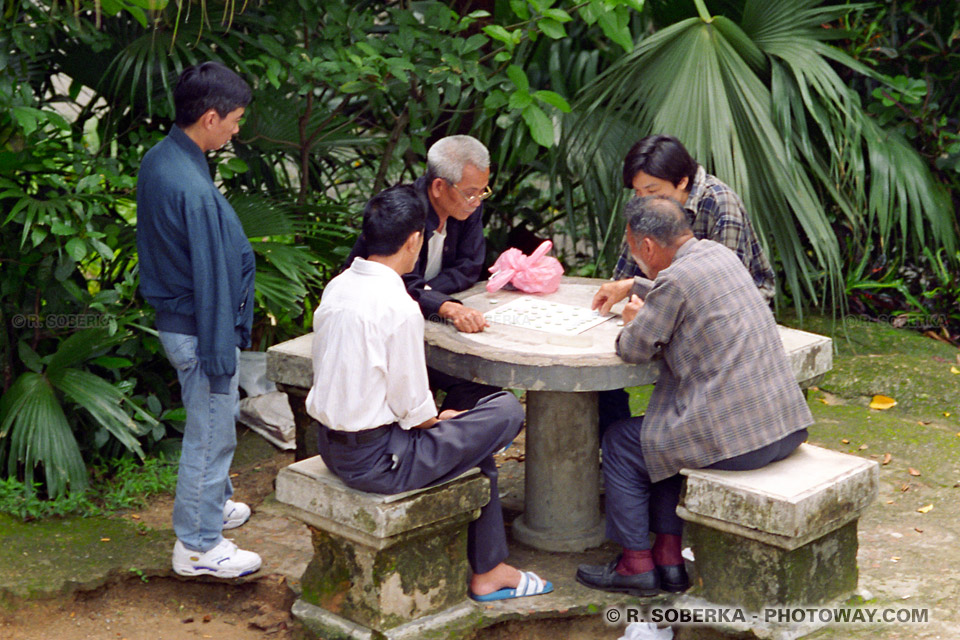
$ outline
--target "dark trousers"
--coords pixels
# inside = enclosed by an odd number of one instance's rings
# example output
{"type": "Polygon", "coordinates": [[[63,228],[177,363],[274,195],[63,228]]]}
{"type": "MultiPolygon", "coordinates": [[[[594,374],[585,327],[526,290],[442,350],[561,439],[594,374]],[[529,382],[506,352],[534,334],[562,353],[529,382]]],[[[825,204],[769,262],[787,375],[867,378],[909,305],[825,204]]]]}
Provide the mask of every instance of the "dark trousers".
{"type": "MultiPolygon", "coordinates": [[[[628,549],[641,550],[651,548],[649,532],[682,535],[683,521],[676,513],[682,486],[682,476],[677,474],[658,482],[651,482],[643,454],[640,436],[643,417],[619,421],[608,428],[603,438],[603,472],[605,484],[606,532],[608,538],[628,549]]],[[[807,429],[801,429],[771,444],[745,454],[717,462],[707,468],[738,471],[756,469],[786,457],[807,438],[807,429]]]]}
{"type": "Polygon", "coordinates": [[[500,392],[482,399],[475,408],[450,420],[441,421],[431,428],[404,430],[395,424],[390,426],[388,434],[371,442],[352,445],[330,440],[326,428],[320,428],[319,450],[324,463],[346,484],[355,489],[374,493],[391,494],[437,485],[455,478],[475,466],[490,480],[490,500],[481,510],[480,517],[468,526],[468,559],[474,573],[486,573],[508,557],[506,537],[497,481],[498,474],[493,454],[511,442],[523,427],[524,410],[512,393],[500,392]]]}
{"type": "Polygon", "coordinates": [[[465,380],[439,371],[428,366],[428,376],[430,388],[435,391],[439,389],[445,391],[446,395],[442,405],[438,408],[441,412],[448,409],[463,411],[474,408],[481,399],[501,391],[501,388],[465,380]]]}

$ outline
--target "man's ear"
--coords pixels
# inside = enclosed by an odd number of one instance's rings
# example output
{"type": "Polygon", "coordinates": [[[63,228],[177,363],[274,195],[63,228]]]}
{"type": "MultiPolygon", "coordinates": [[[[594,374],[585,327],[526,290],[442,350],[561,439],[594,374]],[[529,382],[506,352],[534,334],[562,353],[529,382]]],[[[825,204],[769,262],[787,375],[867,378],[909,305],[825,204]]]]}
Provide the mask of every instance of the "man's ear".
{"type": "Polygon", "coordinates": [[[431,195],[435,198],[439,198],[441,195],[442,191],[441,191],[446,181],[442,178],[437,177],[433,179],[429,186],[429,191],[431,195]]]}
{"type": "Polygon", "coordinates": [[[413,254],[419,254],[423,233],[422,231],[417,231],[410,234],[405,243],[405,249],[413,254]]]}
{"type": "Polygon", "coordinates": [[[677,183],[676,188],[682,191],[688,190],[689,184],[689,176],[685,176],[677,183]]]}
{"type": "Polygon", "coordinates": [[[200,116],[200,122],[204,129],[209,129],[213,127],[217,118],[219,118],[219,114],[217,112],[215,108],[210,108],[200,116]]]}

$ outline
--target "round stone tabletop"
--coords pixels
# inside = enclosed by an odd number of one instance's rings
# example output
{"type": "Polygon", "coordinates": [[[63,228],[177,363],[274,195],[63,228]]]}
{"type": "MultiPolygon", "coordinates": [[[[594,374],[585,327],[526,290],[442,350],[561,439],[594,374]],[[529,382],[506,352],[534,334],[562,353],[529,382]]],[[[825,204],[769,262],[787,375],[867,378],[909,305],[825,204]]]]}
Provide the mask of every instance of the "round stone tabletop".
{"type": "MultiPolygon", "coordinates": [[[[523,327],[494,323],[482,332],[471,334],[458,332],[451,323],[426,321],[425,335],[428,365],[443,372],[460,378],[508,388],[532,390],[579,392],[615,389],[653,383],[657,376],[657,367],[653,364],[634,365],[626,363],[615,354],[615,340],[622,327],[619,321],[620,302],[610,319],[575,336],[560,335],[523,327]]],[[[594,295],[606,280],[574,277],[564,277],[557,292],[549,294],[533,294],[502,290],[492,294],[486,292],[484,281],[455,296],[466,305],[484,313],[504,305],[523,295],[589,309],[594,295]]]]}

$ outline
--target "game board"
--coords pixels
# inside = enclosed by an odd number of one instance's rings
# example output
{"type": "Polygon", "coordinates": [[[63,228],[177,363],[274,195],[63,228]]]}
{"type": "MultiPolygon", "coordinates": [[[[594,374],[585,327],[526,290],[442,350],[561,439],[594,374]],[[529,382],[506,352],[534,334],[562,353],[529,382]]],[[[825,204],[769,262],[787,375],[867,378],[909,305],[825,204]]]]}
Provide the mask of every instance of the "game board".
{"type": "Polygon", "coordinates": [[[577,335],[614,317],[613,315],[602,316],[596,311],[563,303],[552,302],[531,296],[522,296],[483,314],[489,322],[531,329],[556,334],[570,336],[577,335]]]}

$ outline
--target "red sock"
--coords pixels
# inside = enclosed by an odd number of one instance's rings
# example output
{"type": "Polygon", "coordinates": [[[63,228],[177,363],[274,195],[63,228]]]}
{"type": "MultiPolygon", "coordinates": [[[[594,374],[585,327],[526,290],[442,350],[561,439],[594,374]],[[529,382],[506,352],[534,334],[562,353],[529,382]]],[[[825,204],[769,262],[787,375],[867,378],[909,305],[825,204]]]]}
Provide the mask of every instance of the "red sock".
{"type": "Polygon", "coordinates": [[[654,561],[657,566],[666,566],[680,565],[685,564],[682,555],[681,536],[670,534],[657,533],[654,545],[653,544],[652,555],[654,561]]]}
{"type": "Polygon", "coordinates": [[[655,566],[650,549],[640,550],[632,550],[624,548],[622,555],[616,569],[617,573],[621,575],[634,575],[654,570],[655,566]]]}

